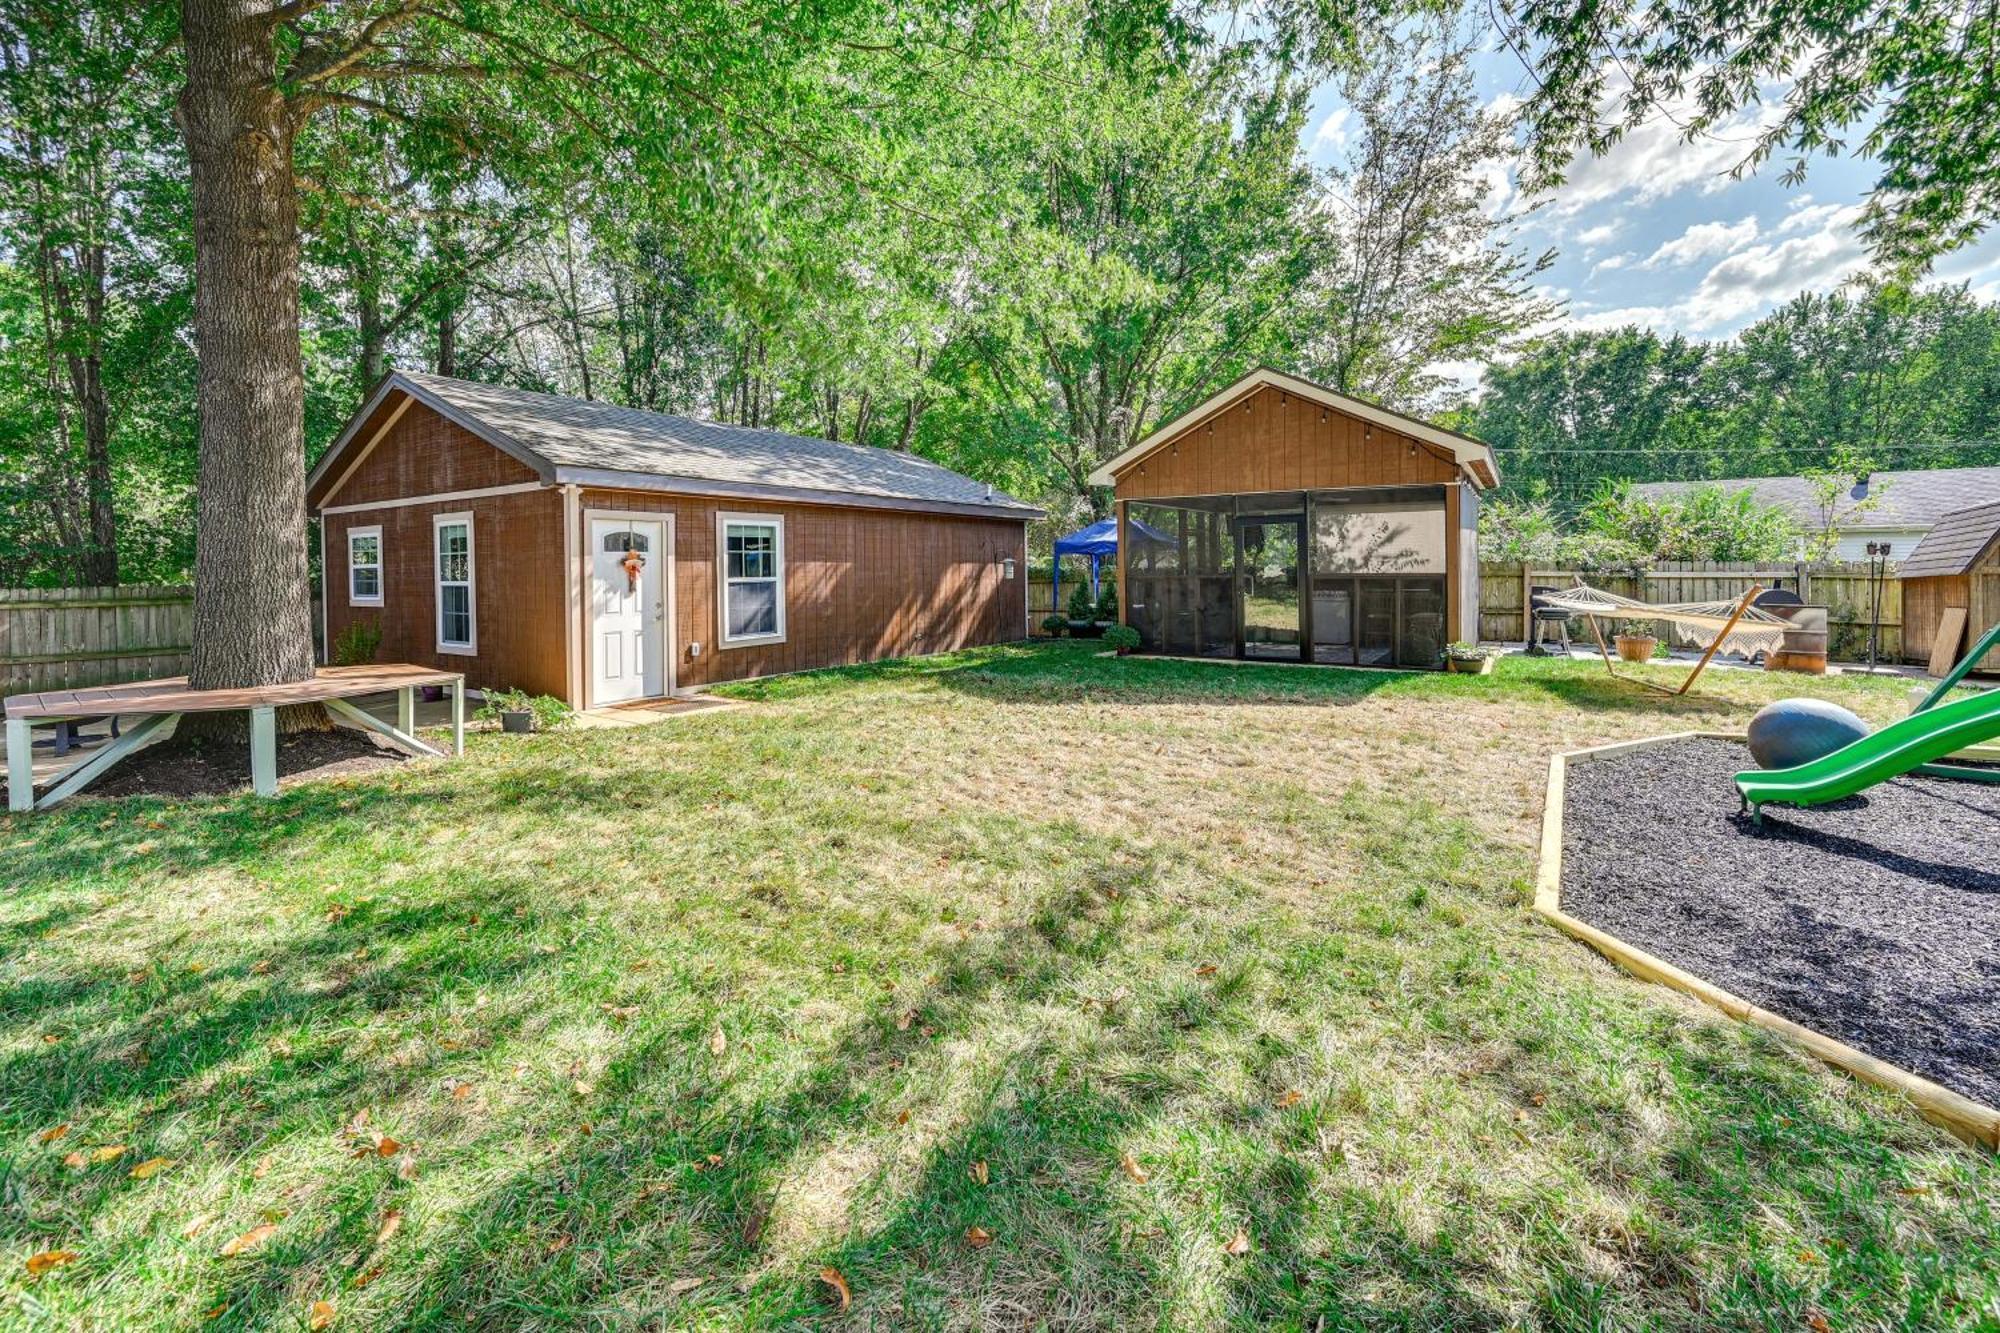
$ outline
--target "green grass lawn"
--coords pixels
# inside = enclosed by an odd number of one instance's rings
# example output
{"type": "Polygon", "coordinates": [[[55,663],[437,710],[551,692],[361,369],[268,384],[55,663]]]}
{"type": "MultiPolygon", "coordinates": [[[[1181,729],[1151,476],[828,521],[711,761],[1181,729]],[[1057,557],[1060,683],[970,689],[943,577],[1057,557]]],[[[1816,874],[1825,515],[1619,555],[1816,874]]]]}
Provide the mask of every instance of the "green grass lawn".
{"type": "Polygon", "coordinates": [[[1692,727],[1735,726],[1780,693],[1818,693],[1882,720],[1901,713],[1904,684],[1710,672],[1698,697],[1672,700],[1607,678],[1597,664],[1508,660],[1488,679],[1099,659],[1088,644],[1001,649],[734,688],[749,706],[683,715],[644,729],[470,739],[466,759],[288,788],[278,800],[92,801],[0,824],[0,1144],[0,1324],[37,1327],[271,1329],[336,1328],[1604,1328],[1992,1328],[2000,1323],[2000,1170],[1895,1102],[1664,991],[1627,980],[1528,912],[1541,784],[1551,749],[1692,727]],[[31,1277],[31,1254],[77,1256],[31,1277]]]}

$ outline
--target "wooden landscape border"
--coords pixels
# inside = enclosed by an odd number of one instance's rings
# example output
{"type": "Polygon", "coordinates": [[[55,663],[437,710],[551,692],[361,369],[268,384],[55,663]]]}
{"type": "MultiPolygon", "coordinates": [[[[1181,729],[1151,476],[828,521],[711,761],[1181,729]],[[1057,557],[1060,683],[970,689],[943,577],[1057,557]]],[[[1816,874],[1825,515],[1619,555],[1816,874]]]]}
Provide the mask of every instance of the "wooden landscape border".
{"type": "Polygon", "coordinates": [[[1597,761],[1658,744],[1695,738],[1744,740],[1742,732],[1689,731],[1557,753],[1551,757],[1542,825],[1534,910],[1562,930],[1591,947],[1634,976],[1675,989],[1742,1021],[1768,1030],[1855,1077],[1903,1094],[1922,1116],[1976,1146],[2000,1153],[2000,1111],[1751,1003],[1683,969],[1564,912],[1560,904],[1566,775],[1570,764],[1597,761]]]}

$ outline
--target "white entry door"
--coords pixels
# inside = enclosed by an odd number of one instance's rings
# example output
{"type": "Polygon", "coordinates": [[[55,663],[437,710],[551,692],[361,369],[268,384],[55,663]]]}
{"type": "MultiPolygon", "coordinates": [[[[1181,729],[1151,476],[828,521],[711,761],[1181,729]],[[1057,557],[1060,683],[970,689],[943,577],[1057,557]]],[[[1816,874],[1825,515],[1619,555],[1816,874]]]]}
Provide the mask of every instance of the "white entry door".
{"type": "Polygon", "coordinates": [[[590,651],[593,707],[666,694],[664,645],[667,615],[663,579],[669,563],[662,520],[593,517],[590,524],[592,603],[590,651]]]}

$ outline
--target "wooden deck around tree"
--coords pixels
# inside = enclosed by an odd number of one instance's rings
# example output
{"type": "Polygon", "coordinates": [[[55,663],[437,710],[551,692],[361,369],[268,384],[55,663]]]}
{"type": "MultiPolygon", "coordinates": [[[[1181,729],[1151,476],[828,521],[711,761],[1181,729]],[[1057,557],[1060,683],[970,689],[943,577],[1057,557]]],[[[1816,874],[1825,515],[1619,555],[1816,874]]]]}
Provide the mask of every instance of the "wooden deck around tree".
{"type": "Polygon", "coordinates": [[[239,689],[194,690],[184,676],[89,689],[18,695],[5,700],[8,719],[43,719],[105,713],[139,715],[226,711],[316,703],[426,685],[447,685],[461,678],[461,673],[404,663],[320,668],[312,679],[280,685],[239,689]]]}

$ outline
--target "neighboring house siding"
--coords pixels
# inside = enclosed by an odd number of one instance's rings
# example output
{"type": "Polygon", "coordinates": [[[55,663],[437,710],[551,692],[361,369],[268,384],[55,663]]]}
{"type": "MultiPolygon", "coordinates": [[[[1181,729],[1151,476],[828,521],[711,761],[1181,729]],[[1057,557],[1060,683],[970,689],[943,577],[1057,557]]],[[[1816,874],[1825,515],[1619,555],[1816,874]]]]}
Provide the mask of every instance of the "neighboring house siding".
{"type": "Polygon", "coordinates": [[[679,688],[1017,640],[1026,636],[1025,528],[1022,521],[742,500],[733,501],[593,488],[583,491],[583,508],[673,514],[675,531],[674,673],[679,688]],[[718,622],[716,516],[723,511],[778,514],[784,518],[786,642],[722,648],[718,622]],[[1016,578],[1005,580],[1003,560],[1015,560],[1016,578]],[[702,644],[700,657],[689,657],[692,643],[702,644]]]}
{"type": "Polygon", "coordinates": [[[564,633],[561,492],[551,489],[488,497],[330,514],[325,517],[328,657],[350,623],[370,620],[383,630],[377,661],[411,663],[464,672],[473,688],[516,688],[563,697],[567,693],[564,633]],[[473,594],[476,634],[476,654],[439,652],[437,644],[437,593],[433,518],[450,513],[471,513],[473,529],[473,594]],[[379,525],[382,530],[382,606],[349,606],[345,536],[349,527],[379,525]]]}
{"type": "Polygon", "coordinates": [[[1308,402],[1265,385],[1168,438],[1118,474],[1118,498],[1136,500],[1311,489],[1453,483],[1460,477],[1457,463],[1411,437],[1308,402]]]}
{"type": "Polygon", "coordinates": [[[1891,546],[1890,558],[1893,562],[1907,557],[1923,538],[1927,529],[1912,528],[1890,531],[1844,531],[1837,537],[1833,558],[1850,561],[1862,561],[1868,558],[1867,547],[1869,543],[1889,542],[1891,546]]]}

